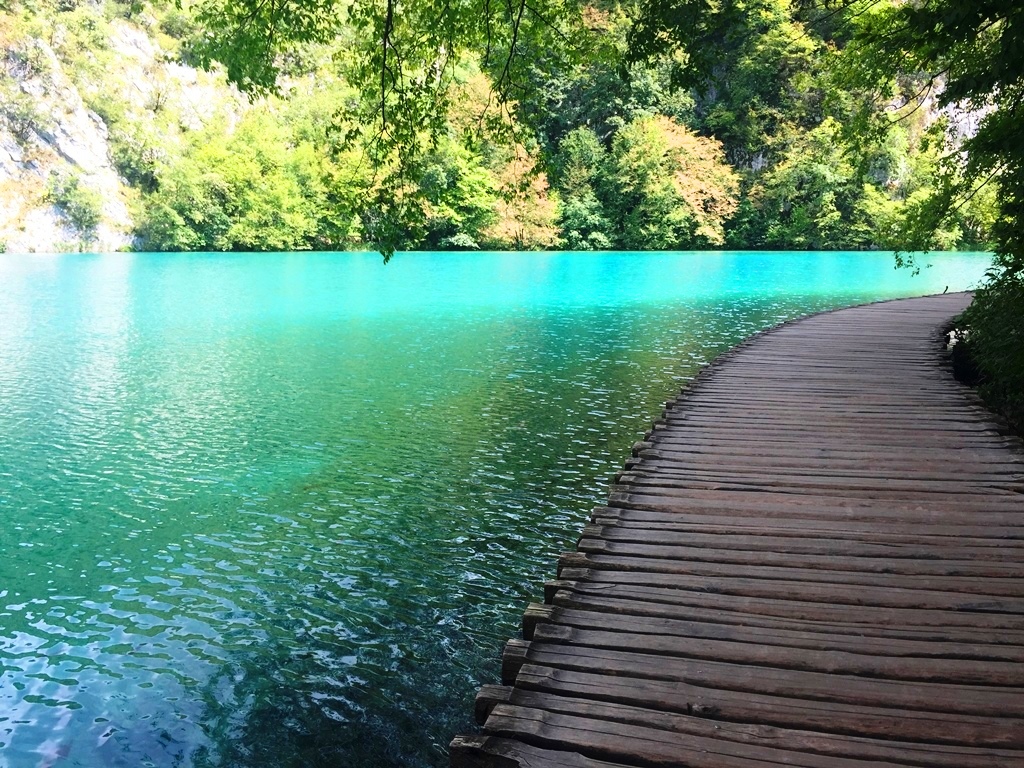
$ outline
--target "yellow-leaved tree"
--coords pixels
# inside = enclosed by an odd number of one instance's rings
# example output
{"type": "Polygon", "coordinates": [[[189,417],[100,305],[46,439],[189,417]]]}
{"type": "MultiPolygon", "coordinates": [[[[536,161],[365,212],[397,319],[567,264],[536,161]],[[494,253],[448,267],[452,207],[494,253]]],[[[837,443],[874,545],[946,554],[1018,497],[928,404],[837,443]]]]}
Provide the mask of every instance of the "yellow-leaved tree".
{"type": "Polygon", "coordinates": [[[606,195],[605,208],[619,227],[616,240],[624,248],[684,248],[723,244],[724,225],[738,206],[739,178],[726,161],[721,143],[714,139],[697,135],[668,116],[639,118],[620,129],[613,139],[609,158],[607,180],[611,187],[606,195]]]}

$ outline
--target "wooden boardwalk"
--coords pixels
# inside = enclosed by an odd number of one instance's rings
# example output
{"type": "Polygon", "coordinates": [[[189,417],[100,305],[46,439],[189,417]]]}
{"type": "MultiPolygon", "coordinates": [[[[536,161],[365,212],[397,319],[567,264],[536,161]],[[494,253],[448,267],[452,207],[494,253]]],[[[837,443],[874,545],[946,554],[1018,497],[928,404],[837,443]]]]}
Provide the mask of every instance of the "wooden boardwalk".
{"type": "Polygon", "coordinates": [[[595,510],[576,551],[561,558],[557,580],[545,586],[546,604],[529,606],[523,621],[524,640],[511,640],[503,656],[503,686],[485,686],[476,702],[482,734],[456,737],[450,751],[453,766],[596,768],[615,766],[692,766],[696,768],[926,766],[989,768],[1024,768],[1024,459],[1018,439],[1005,437],[969,390],[954,381],[942,355],[940,328],[969,303],[970,296],[959,294],[874,304],[810,317],[756,336],[707,368],[667,410],[617,478],[606,505],[595,510]]]}

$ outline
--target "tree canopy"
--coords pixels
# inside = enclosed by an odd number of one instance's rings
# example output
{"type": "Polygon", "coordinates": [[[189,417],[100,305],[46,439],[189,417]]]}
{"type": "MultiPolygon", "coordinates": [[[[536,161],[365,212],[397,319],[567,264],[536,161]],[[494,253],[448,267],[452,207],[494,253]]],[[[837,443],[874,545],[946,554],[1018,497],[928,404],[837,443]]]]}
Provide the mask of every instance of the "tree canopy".
{"type": "Polygon", "coordinates": [[[252,95],[276,93],[287,57],[299,46],[345,40],[337,55],[344,77],[362,95],[353,113],[345,115],[344,145],[361,145],[380,175],[371,200],[381,215],[372,237],[387,255],[401,242],[394,232],[422,213],[422,197],[411,193],[428,168],[436,168],[436,145],[449,137],[454,95],[460,94],[460,69],[470,53],[490,79],[489,95],[476,114],[476,130],[511,128],[515,121],[507,120],[539,55],[556,57],[575,48],[582,28],[575,0],[506,0],[416,0],[404,4],[396,0],[208,0],[200,6],[199,19],[206,32],[195,48],[201,60],[224,63],[230,79],[252,95]]]}
{"type": "Polygon", "coordinates": [[[200,0],[176,6],[169,0],[35,0],[5,5],[0,30],[8,44],[10,77],[0,72],[0,118],[18,138],[47,127],[18,82],[38,70],[40,45],[50,45],[108,128],[113,159],[122,177],[141,200],[140,231],[149,247],[292,248],[374,246],[383,249],[427,247],[684,247],[722,244],[732,247],[987,247],[998,233],[1002,252],[1019,232],[1019,49],[1020,12],[1011,2],[939,0],[641,0],[633,5],[604,0],[408,0],[200,0]],[[231,99],[200,120],[174,92],[179,76],[164,65],[177,59],[186,64],[221,61],[228,76],[253,98],[248,111],[231,99]],[[135,94],[111,44],[118,15],[162,41],[135,94]],[[644,168],[639,161],[646,152],[659,155],[644,168]]]}

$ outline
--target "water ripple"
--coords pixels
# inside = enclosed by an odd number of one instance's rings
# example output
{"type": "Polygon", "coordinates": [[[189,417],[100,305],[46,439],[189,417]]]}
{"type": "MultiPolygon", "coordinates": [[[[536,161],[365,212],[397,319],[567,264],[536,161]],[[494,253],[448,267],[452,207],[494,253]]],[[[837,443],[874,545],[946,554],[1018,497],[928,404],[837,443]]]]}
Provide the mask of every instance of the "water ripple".
{"type": "Polygon", "coordinates": [[[264,256],[90,256],[0,261],[0,767],[81,766],[441,766],[451,734],[467,727],[475,688],[498,677],[499,650],[566,550],[635,440],[665,400],[710,359],[750,333],[796,314],[872,298],[964,286],[983,273],[985,262],[963,256],[929,271],[926,283],[895,272],[885,255],[406,255],[385,270],[372,257],[289,253],[264,256]]]}

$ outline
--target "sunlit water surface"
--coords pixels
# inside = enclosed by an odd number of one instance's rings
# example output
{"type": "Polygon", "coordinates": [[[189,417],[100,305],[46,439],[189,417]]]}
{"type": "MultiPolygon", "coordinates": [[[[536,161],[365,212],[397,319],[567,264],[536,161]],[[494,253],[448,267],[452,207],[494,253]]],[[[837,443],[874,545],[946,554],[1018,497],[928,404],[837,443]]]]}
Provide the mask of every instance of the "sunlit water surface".
{"type": "Polygon", "coordinates": [[[451,735],[470,727],[471,700],[479,683],[497,681],[500,649],[578,531],[638,434],[699,367],[750,333],[796,315],[869,300],[968,288],[980,280],[989,260],[979,255],[936,255],[918,276],[894,269],[891,254],[808,253],[610,254],[401,254],[386,268],[374,254],[0,256],[0,767],[51,766],[442,766],[451,735]]]}

